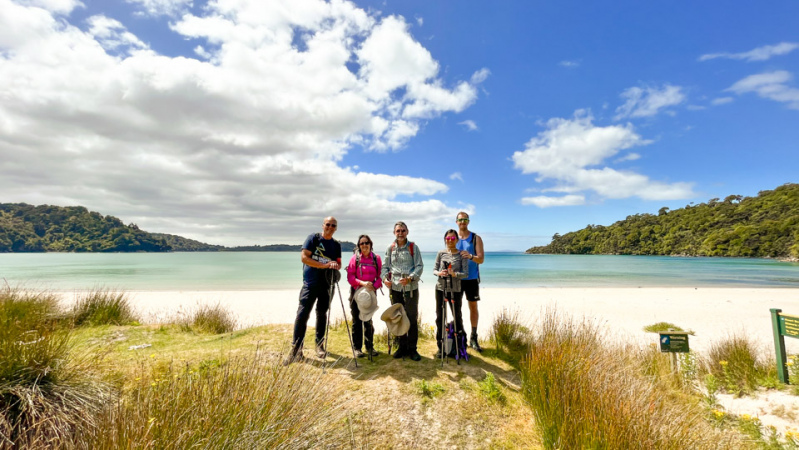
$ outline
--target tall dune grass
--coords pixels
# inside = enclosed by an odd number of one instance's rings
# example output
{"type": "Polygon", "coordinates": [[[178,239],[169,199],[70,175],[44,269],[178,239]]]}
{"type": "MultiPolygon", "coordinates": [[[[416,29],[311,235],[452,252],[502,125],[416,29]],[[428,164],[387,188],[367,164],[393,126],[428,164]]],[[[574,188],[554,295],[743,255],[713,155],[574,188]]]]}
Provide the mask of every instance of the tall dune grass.
{"type": "Polygon", "coordinates": [[[658,384],[641,374],[641,361],[636,359],[637,352],[612,343],[593,323],[561,317],[554,310],[543,313],[538,326],[529,337],[529,352],[521,362],[524,397],[532,409],[545,446],[549,449],[582,448],[603,449],[706,449],[735,447],[728,437],[724,437],[704,420],[701,409],[692,404],[678,401],[658,384]]]}
{"type": "Polygon", "coordinates": [[[81,438],[90,449],[141,448],[181,449],[186,448],[242,449],[292,449],[346,447],[351,446],[342,386],[322,377],[322,372],[301,363],[282,368],[277,359],[268,360],[259,353],[246,358],[242,357],[197,367],[168,365],[164,367],[143,368],[134,385],[115,406],[107,411],[100,426],[81,438]]]}
{"type": "Polygon", "coordinates": [[[111,395],[110,388],[92,377],[92,362],[90,358],[74,355],[66,322],[58,307],[57,298],[49,293],[33,292],[7,287],[0,292],[0,448],[55,448],[67,445],[77,430],[95,427],[94,419],[111,395]]]}

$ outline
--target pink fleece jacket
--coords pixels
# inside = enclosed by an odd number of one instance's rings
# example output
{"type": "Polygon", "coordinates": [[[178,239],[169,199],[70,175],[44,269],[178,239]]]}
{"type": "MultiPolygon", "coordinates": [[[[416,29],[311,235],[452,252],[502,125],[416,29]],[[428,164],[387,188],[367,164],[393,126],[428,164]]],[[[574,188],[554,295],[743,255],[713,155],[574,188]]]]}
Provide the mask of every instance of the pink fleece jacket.
{"type": "Polygon", "coordinates": [[[357,263],[359,252],[356,252],[352,257],[347,267],[347,279],[350,285],[357,290],[360,286],[360,281],[372,282],[376,290],[382,287],[382,281],[380,277],[382,262],[379,255],[372,252],[370,256],[360,258],[360,264],[357,263]]]}

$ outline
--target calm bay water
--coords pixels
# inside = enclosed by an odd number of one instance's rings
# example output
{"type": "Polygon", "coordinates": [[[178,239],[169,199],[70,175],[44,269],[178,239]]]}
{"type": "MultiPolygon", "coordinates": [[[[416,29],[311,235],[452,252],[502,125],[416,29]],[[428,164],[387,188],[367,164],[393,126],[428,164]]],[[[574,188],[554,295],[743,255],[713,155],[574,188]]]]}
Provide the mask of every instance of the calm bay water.
{"type": "MultiPolygon", "coordinates": [[[[224,252],[220,253],[146,253],[80,254],[58,253],[36,254],[0,254],[0,276],[12,285],[22,284],[61,290],[83,289],[101,285],[130,290],[253,290],[299,288],[301,281],[301,265],[298,253],[260,252],[224,252]]],[[[625,287],[648,286],[784,287],[799,288],[799,264],[762,259],[573,255],[529,255],[521,253],[489,253],[481,269],[482,287],[625,287]]],[[[435,253],[423,253],[426,272],[422,277],[425,284],[433,285],[432,269],[435,253]]]]}

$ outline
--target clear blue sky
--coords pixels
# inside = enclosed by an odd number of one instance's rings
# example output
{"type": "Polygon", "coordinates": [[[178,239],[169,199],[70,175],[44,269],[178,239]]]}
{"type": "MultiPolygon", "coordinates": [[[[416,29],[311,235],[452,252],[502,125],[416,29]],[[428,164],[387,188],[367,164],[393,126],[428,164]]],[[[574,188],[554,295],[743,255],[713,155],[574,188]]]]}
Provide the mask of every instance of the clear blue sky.
{"type": "Polygon", "coordinates": [[[403,219],[424,251],[444,247],[441,237],[461,208],[473,214],[471,228],[483,236],[488,250],[520,250],[549,242],[550,236],[595,224],[609,224],[629,216],[735,194],[749,196],[797,179],[799,130],[799,2],[758,3],[750,2],[511,2],[441,1],[327,2],[308,0],[128,0],[122,1],[0,0],[0,201],[85,206],[153,231],[179,234],[219,245],[296,243],[320,227],[322,217],[333,213],[340,221],[339,239],[354,241],[361,232],[370,233],[379,247],[389,244],[391,224],[403,219]]]}

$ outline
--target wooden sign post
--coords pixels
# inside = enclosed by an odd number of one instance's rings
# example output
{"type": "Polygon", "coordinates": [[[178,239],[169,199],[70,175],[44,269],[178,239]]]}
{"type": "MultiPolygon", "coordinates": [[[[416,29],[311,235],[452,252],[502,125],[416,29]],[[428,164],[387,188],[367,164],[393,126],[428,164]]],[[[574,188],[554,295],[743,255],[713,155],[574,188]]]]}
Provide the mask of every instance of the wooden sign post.
{"type": "Polygon", "coordinates": [[[776,364],[779,378],[782,383],[789,384],[789,375],[788,368],[786,364],[787,360],[784,337],[787,336],[795,338],[799,338],[799,317],[780,313],[782,309],[771,308],[772,326],[773,330],[776,354],[776,364]]]}

